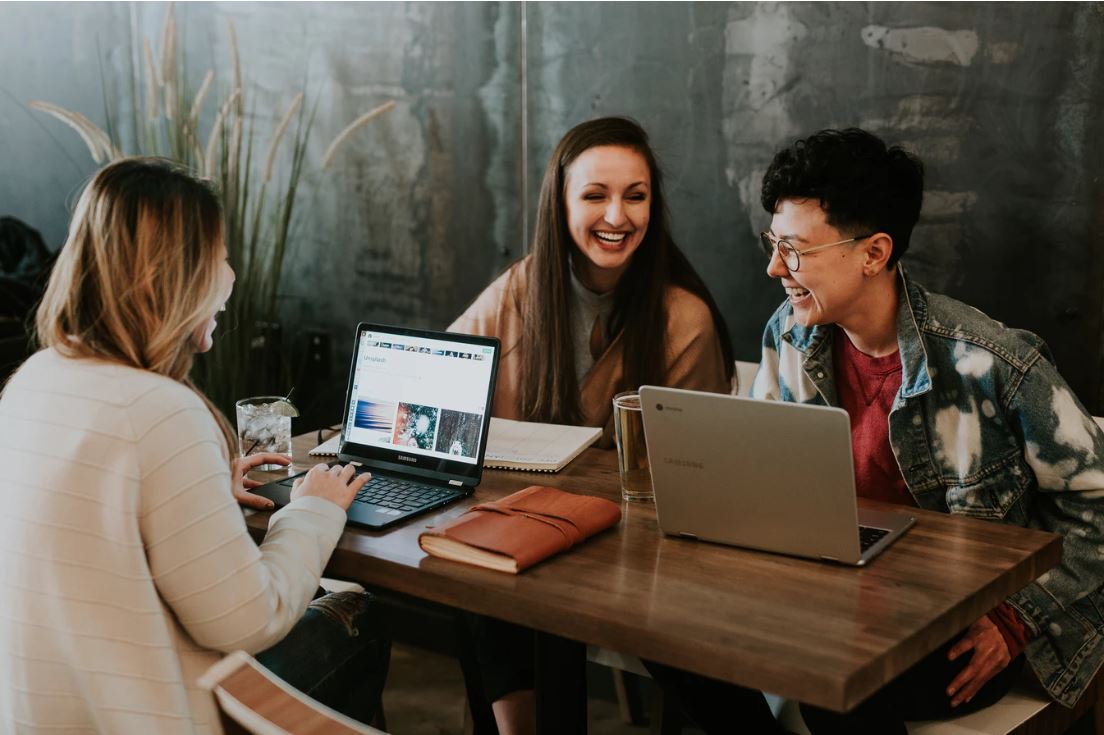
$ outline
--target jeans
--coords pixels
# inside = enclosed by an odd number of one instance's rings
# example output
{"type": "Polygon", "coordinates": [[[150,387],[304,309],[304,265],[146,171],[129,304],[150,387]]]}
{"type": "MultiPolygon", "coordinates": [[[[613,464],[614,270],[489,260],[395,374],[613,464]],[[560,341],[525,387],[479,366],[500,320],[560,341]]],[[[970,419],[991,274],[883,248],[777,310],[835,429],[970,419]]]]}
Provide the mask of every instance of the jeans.
{"type": "MultiPolygon", "coordinates": [[[[906,735],[905,720],[940,720],[970,713],[996,702],[1007,693],[1023,668],[1024,656],[1020,655],[985,684],[972,700],[952,709],[945,689],[971,657],[965,654],[954,661],[947,660],[947,652],[960,636],[956,636],[849,712],[841,714],[802,704],[800,708],[803,718],[812,735],[906,735]]],[[[685,717],[709,735],[784,733],[776,721],[762,693],[645,660],[645,665],[665,694],[675,700],[685,717]]]]}
{"type": "Polygon", "coordinates": [[[379,636],[380,626],[368,593],[346,591],[327,594],[312,600],[303,616],[282,641],[255,656],[259,662],[290,685],[319,702],[343,714],[369,725],[381,710],[381,698],[389,667],[390,641],[379,636]]]}

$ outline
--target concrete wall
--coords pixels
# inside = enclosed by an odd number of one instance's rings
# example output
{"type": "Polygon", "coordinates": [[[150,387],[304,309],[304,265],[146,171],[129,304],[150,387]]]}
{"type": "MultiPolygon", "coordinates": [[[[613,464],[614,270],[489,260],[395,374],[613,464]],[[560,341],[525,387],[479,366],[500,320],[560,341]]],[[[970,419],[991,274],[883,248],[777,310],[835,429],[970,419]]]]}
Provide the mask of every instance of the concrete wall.
{"type": "Polygon", "coordinates": [[[533,4],[529,8],[530,209],[544,162],[561,131],[576,121],[598,114],[631,114],[650,130],[666,164],[676,236],[710,284],[728,319],[739,358],[755,359],[762,323],[781,299],[781,289],[765,277],[754,235],[770,221],[758,203],[759,183],[775,148],[822,127],[860,126],[917,151],[928,167],[926,205],[906,263],[914,276],[1009,323],[1038,331],[1051,344],[1064,374],[1085,401],[1104,411],[1100,389],[1104,251],[1098,246],[1104,216],[1104,84],[1100,38],[1104,38],[1104,6],[1099,4],[829,3],[533,4]]]}
{"type": "Polygon", "coordinates": [[[70,206],[84,179],[96,169],[82,143],[68,128],[24,107],[29,100],[49,100],[80,111],[102,124],[105,116],[100,86],[99,60],[106,54],[118,55],[116,50],[128,48],[129,4],[61,3],[46,7],[36,3],[0,3],[0,214],[15,216],[41,231],[49,246],[56,249],[64,240],[70,206]]]}
{"type": "MultiPolygon", "coordinates": [[[[761,326],[782,295],[765,274],[754,236],[770,220],[758,205],[758,183],[775,147],[821,127],[859,125],[916,150],[928,166],[928,195],[906,265],[923,282],[1048,339],[1068,380],[1092,410],[1104,412],[1101,382],[1104,311],[1104,172],[1104,81],[1100,40],[1104,35],[1102,4],[752,3],[501,3],[475,4],[373,3],[369,4],[223,3],[178,5],[190,76],[197,81],[214,59],[222,85],[229,84],[224,17],[236,22],[247,80],[255,84],[258,118],[275,118],[305,83],[320,105],[309,159],[316,165],[326,144],[354,115],[390,98],[398,108],[357,137],[331,171],[308,173],[291,276],[285,290],[286,322],[295,329],[329,325],[336,342],[331,384],[342,384],[350,324],[363,318],[443,327],[504,265],[522,253],[546,157],[564,130],[587,117],[614,113],[635,116],[649,129],[664,161],[677,239],[707,279],[728,319],[739,358],[756,359],[761,326]]],[[[19,104],[36,97],[55,101],[102,121],[96,44],[105,57],[109,87],[125,94],[140,37],[157,37],[164,7],[156,4],[4,5],[0,9],[0,208],[40,228],[54,247],[63,239],[67,198],[93,168],[73,135],[48,119],[31,117],[19,104]]]]}

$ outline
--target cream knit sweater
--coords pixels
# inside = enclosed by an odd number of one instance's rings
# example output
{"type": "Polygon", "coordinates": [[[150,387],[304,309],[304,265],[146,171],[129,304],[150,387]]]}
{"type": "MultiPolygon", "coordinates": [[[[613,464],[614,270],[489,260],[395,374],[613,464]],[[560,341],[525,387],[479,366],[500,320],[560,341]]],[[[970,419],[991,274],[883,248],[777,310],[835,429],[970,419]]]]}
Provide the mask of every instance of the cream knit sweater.
{"type": "Polygon", "coordinates": [[[265,541],[258,547],[251,539],[232,495],[228,464],[216,424],[200,399],[185,386],[152,373],[97,361],[67,359],[48,349],[27,360],[0,396],[0,733],[218,733],[217,715],[195,681],[224,652],[241,649],[254,654],[281,640],[303,613],[345,524],[345,513],[336,505],[318,498],[300,498],[273,516],[265,541]]]}

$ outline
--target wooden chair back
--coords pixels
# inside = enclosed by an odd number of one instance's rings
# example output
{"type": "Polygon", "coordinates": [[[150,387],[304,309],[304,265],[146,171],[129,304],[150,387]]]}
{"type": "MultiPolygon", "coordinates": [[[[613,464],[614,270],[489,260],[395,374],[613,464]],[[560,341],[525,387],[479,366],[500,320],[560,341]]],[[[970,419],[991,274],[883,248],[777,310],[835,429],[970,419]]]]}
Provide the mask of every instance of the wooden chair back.
{"type": "Polygon", "coordinates": [[[210,668],[199,681],[200,687],[211,693],[218,709],[223,730],[226,735],[285,735],[291,732],[300,735],[383,735],[382,731],[359,723],[313,700],[281,680],[245,652],[238,651],[229,655],[210,668]]]}

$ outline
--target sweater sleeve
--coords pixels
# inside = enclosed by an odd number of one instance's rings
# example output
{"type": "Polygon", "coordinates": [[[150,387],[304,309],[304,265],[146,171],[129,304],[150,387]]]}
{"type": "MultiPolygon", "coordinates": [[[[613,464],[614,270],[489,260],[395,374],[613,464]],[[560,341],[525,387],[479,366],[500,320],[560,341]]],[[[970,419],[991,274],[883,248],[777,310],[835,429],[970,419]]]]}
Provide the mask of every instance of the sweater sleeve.
{"type": "Polygon", "coordinates": [[[139,523],[150,571],[160,596],[181,625],[200,646],[225,652],[241,648],[253,654],[281,640],[304,612],[343,529],[346,515],[337,505],[320,498],[299,498],[273,516],[266,538],[259,548],[250,537],[240,509],[232,496],[228,462],[216,424],[202,402],[185,387],[173,383],[144,397],[131,411],[141,477],[139,523]]]}
{"type": "Polygon", "coordinates": [[[668,297],[668,341],[667,370],[665,386],[718,393],[728,393],[731,389],[731,381],[726,375],[726,366],[720,342],[709,307],[697,297],[681,289],[675,289],[668,297]]]}
{"type": "Polygon", "coordinates": [[[461,315],[448,327],[448,331],[483,336],[493,336],[502,338],[501,314],[510,304],[510,299],[517,299],[515,279],[521,276],[517,264],[503,273],[484,289],[461,315]]]}

